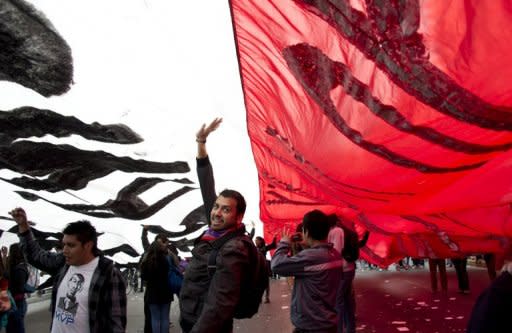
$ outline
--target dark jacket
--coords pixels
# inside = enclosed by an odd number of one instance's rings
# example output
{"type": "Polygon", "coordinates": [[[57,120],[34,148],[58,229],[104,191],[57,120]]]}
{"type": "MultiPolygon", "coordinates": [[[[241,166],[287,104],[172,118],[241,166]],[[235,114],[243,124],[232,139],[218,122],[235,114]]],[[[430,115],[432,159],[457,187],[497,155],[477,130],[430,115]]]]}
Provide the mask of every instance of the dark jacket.
{"type": "Polygon", "coordinates": [[[17,302],[18,301],[23,300],[25,295],[25,285],[28,279],[28,271],[25,263],[23,262],[16,265],[16,266],[9,275],[9,284],[8,288],[11,294],[17,302]]]}
{"type": "Polygon", "coordinates": [[[505,271],[493,281],[489,287],[483,291],[477,300],[473,308],[471,316],[468,323],[467,333],[489,333],[510,332],[510,312],[512,308],[512,276],[509,272],[505,271]]]}
{"type": "MultiPolygon", "coordinates": [[[[180,295],[180,322],[184,332],[214,332],[218,333],[231,332],[235,307],[239,302],[241,286],[249,267],[249,250],[242,239],[245,228],[243,225],[236,231],[242,234],[224,243],[216,258],[216,270],[214,276],[209,276],[207,266],[209,254],[212,249],[212,241],[201,240],[201,236],[196,240],[191,259],[184,275],[184,280],[180,295]]],[[[216,199],[212,166],[207,158],[197,160],[197,170],[207,217],[209,222],[211,209],[216,199]]]]}
{"type": "MultiPolygon", "coordinates": [[[[126,312],[126,287],[125,282],[119,271],[115,268],[112,261],[100,255],[98,265],[94,272],[91,282],[89,294],[89,324],[91,333],[102,333],[107,332],[118,333],[125,332],[127,319],[126,312]]],[[[19,235],[21,245],[29,263],[35,267],[50,274],[55,277],[52,293],[51,310],[53,319],[55,311],[57,292],[60,285],[69,267],[65,262],[65,256],[61,253],[54,253],[43,250],[35,239],[31,230],[19,235]]]]}
{"type": "Polygon", "coordinates": [[[165,256],[160,256],[157,267],[149,267],[143,262],[141,265],[142,280],[146,281],[146,289],[144,297],[145,302],[149,304],[163,304],[172,302],[173,298],[173,295],[170,289],[168,281],[169,263],[165,256]]]}

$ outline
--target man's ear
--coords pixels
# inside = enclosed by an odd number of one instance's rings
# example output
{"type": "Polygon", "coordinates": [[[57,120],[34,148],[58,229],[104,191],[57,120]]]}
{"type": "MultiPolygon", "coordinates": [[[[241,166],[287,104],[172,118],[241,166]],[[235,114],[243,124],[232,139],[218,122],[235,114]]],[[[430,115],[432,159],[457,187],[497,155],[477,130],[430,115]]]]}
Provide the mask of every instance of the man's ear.
{"type": "Polygon", "coordinates": [[[92,252],[93,248],[93,241],[89,241],[85,243],[84,244],[84,248],[88,251],[92,253],[93,251],[92,252]]]}

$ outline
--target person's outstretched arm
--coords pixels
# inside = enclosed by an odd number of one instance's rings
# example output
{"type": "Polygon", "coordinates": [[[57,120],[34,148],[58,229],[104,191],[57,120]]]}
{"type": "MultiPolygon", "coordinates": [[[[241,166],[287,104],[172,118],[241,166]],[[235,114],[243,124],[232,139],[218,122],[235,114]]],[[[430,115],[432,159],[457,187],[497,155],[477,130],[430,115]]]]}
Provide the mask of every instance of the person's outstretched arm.
{"type": "Polygon", "coordinates": [[[215,118],[209,125],[203,124],[199,130],[196,134],[197,150],[197,159],[206,158],[208,155],[206,148],[207,139],[210,133],[214,131],[219,127],[222,122],[222,118],[215,118]]]}
{"type": "Polygon", "coordinates": [[[250,233],[249,231],[249,235],[250,239],[253,239],[255,235],[255,225],[253,221],[251,221],[251,225],[252,227],[250,233]]]}
{"type": "Polygon", "coordinates": [[[209,134],[217,129],[222,121],[222,118],[217,118],[213,121],[207,127],[204,123],[196,134],[197,150],[197,173],[206,214],[208,225],[210,225],[210,213],[216,199],[215,184],[213,172],[213,169],[209,160],[206,148],[206,142],[209,134]]]}
{"type": "Polygon", "coordinates": [[[148,232],[149,226],[147,225],[142,225],[143,229],[142,228],[141,240],[144,252],[146,252],[148,249],[150,245],[148,238],[148,232]]]}
{"type": "Polygon", "coordinates": [[[53,253],[42,249],[32,233],[29,225],[26,213],[22,208],[19,207],[12,210],[10,214],[18,225],[19,237],[22,251],[24,252],[28,262],[35,267],[52,275],[56,273],[59,269],[65,265],[65,256],[61,253],[53,253]]]}
{"type": "Polygon", "coordinates": [[[266,244],[266,249],[264,250],[268,251],[276,248],[277,246],[277,235],[274,235],[272,242],[273,243],[271,243],[267,245],[266,244]]]}
{"type": "Polygon", "coordinates": [[[360,248],[365,246],[368,240],[370,232],[368,230],[366,231],[365,231],[362,238],[359,242],[358,245],[360,248]]]}

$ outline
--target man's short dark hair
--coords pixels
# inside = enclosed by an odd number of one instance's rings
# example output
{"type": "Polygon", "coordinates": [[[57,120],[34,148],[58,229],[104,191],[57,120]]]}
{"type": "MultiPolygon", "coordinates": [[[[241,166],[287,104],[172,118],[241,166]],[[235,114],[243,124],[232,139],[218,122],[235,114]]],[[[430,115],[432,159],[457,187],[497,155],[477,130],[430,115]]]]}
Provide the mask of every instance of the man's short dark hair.
{"type": "Polygon", "coordinates": [[[70,223],[63,229],[63,234],[68,235],[74,235],[77,239],[82,245],[90,241],[94,242],[93,243],[93,247],[92,251],[95,256],[99,255],[99,250],[97,247],[97,233],[95,228],[89,221],[85,220],[81,220],[79,221],[70,223]]]}
{"type": "Polygon", "coordinates": [[[303,230],[308,233],[308,234],[312,239],[321,241],[326,240],[330,229],[329,220],[326,214],[319,210],[314,210],[305,214],[303,218],[303,230]]]}
{"type": "Polygon", "coordinates": [[[219,196],[222,196],[226,198],[231,198],[235,200],[237,202],[236,207],[237,211],[237,215],[244,215],[244,214],[246,210],[246,202],[244,198],[238,191],[227,189],[226,189],[221,192],[220,192],[219,196]]]}

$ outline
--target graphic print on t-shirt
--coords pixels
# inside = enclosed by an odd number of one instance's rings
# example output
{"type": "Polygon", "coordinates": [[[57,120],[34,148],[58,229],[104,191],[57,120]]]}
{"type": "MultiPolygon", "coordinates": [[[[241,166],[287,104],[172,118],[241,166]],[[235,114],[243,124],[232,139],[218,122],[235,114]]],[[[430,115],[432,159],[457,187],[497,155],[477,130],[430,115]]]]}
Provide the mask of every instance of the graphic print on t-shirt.
{"type": "Polygon", "coordinates": [[[83,275],[79,273],[76,273],[71,276],[67,282],[67,287],[66,296],[59,298],[57,305],[56,314],[56,318],[62,322],[66,324],[70,324],[74,323],[77,311],[79,304],[77,301],[77,293],[81,291],[83,287],[85,279],[83,275]]]}

